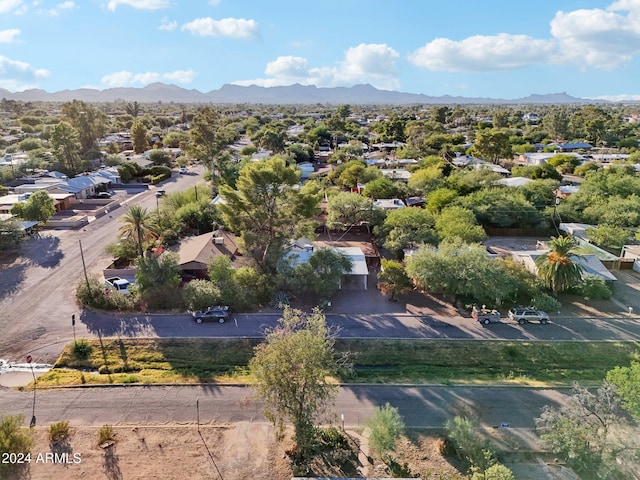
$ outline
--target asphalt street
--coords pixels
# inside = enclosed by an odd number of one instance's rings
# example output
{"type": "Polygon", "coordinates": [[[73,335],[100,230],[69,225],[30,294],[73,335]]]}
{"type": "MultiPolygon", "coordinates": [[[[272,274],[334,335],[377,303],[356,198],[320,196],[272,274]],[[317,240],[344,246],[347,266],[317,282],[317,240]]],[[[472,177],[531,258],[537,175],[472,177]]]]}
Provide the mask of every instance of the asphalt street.
{"type": "MultiPolygon", "coordinates": [[[[124,201],[123,205],[94,220],[81,229],[44,231],[40,239],[30,238],[23,244],[21,256],[17,258],[5,257],[0,258],[0,358],[11,360],[23,359],[26,354],[31,353],[36,361],[53,362],[64,346],[72,337],[71,314],[80,314],[74,298],[75,287],[83,277],[83,269],[79,239],[82,243],[85,263],[89,273],[100,274],[112,259],[104,250],[108,244],[118,240],[119,219],[127,210],[130,205],[137,204],[150,210],[157,208],[154,188],[141,194],[128,194],[119,191],[117,198],[124,201]]],[[[190,188],[201,180],[201,166],[190,175],[175,175],[161,186],[168,192],[173,192],[190,188]]],[[[81,321],[76,323],[77,336],[91,335],[81,321]]]]}
{"type": "MultiPolygon", "coordinates": [[[[500,339],[523,340],[563,340],[586,341],[615,340],[640,341],[640,323],[636,317],[598,318],[580,318],[554,317],[552,323],[545,325],[534,323],[521,326],[512,321],[484,326],[470,318],[457,317],[435,318],[430,316],[406,314],[334,314],[329,311],[327,315],[328,324],[338,330],[338,336],[352,338],[422,338],[445,339],[500,339]]],[[[140,315],[95,313],[86,311],[82,314],[81,321],[92,336],[149,337],[262,337],[266,328],[274,326],[280,316],[276,313],[237,314],[224,324],[212,323],[196,324],[188,314],[170,315],[140,315]]]]}
{"type": "MultiPolygon", "coordinates": [[[[139,424],[196,423],[196,400],[199,405],[201,423],[219,423],[249,421],[266,421],[261,412],[261,404],[253,398],[253,392],[249,387],[207,385],[203,386],[136,386],[73,388],[37,390],[35,413],[39,426],[66,419],[75,425],[99,426],[107,423],[117,425],[139,424]]],[[[346,426],[360,426],[371,415],[375,407],[389,403],[397,408],[408,427],[441,428],[449,418],[461,413],[471,414],[476,417],[482,426],[491,427],[507,423],[513,428],[533,429],[535,420],[544,405],[558,406],[566,400],[567,391],[517,387],[385,386],[367,386],[349,385],[340,388],[333,410],[336,416],[344,415],[346,426]]],[[[0,403],[3,414],[23,414],[27,420],[32,417],[34,396],[32,390],[19,391],[0,387],[0,403]]]]}

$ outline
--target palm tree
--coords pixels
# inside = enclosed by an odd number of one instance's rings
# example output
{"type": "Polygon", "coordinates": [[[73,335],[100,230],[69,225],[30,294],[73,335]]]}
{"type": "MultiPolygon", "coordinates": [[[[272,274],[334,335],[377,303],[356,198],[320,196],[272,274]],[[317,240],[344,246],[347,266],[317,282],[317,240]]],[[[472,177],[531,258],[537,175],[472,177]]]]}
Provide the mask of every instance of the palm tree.
{"type": "Polygon", "coordinates": [[[573,237],[553,237],[549,243],[550,250],[536,258],[535,262],[538,268],[538,274],[548,288],[549,288],[555,293],[564,291],[574,286],[582,280],[583,266],[576,262],[572,259],[583,258],[573,251],[578,244],[573,237]]]}
{"type": "Polygon", "coordinates": [[[157,237],[157,232],[150,213],[146,209],[136,205],[132,205],[126,214],[120,220],[125,224],[120,227],[120,233],[137,245],[139,256],[143,258],[144,252],[144,243],[157,237]]]}

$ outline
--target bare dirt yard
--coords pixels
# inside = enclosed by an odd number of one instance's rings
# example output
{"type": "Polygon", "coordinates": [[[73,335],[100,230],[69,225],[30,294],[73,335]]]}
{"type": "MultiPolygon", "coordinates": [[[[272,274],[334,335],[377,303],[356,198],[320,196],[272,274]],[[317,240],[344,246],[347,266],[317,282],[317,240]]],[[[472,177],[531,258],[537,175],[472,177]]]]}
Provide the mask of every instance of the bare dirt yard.
{"type": "MultiPolygon", "coordinates": [[[[170,480],[187,478],[191,480],[210,479],[239,480],[253,478],[268,480],[290,479],[293,475],[286,452],[292,445],[289,440],[277,441],[272,424],[247,422],[222,425],[200,425],[200,433],[195,425],[161,425],[113,426],[115,443],[111,447],[101,448],[98,444],[98,427],[73,427],[70,440],[62,448],[49,445],[48,430],[44,428],[37,429],[29,468],[11,480],[72,480],[79,479],[88,480],[153,479],[170,480]],[[53,464],[53,458],[47,456],[53,451],[67,453],[53,464]],[[59,463],[62,457],[66,463],[59,463]]],[[[413,474],[434,479],[456,480],[466,478],[440,454],[438,435],[410,434],[399,441],[395,458],[402,464],[406,463],[413,474]]],[[[383,463],[377,460],[371,465],[360,446],[361,437],[355,432],[349,432],[354,449],[351,455],[342,455],[342,469],[326,455],[319,455],[312,465],[316,476],[388,476],[383,463]]]]}

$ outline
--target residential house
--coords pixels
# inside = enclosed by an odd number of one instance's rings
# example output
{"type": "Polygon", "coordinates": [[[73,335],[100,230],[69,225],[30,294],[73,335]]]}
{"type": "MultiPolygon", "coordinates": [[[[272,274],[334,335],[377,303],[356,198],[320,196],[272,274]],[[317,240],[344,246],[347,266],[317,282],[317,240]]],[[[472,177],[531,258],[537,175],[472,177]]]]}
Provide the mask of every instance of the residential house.
{"type": "Polygon", "coordinates": [[[533,181],[532,179],[524,177],[511,177],[509,178],[503,178],[496,181],[495,183],[503,186],[512,187],[516,188],[521,187],[533,181]]]}
{"type": "Polygon", "coordinates": [[[406,204],[400,199],[395,198],[393,199],[379,199],[374,201],[374,206],[382,209],[388,211],[395,210],[403,208],[406,208],[406,204]]]}
{"type": "Polygon", "coordinates": [[[402,169],[379,169],[383,176],[392,180],[396,180],[401,181],[406,183],[411,177],[412,173],[406,170],[402,169]]]}
{"type": "Polygon", "coordinates": [[[366,290],[369,276],[369,270],[365,255],[360,247],[356,246],[330,246],[328,242],[317,244],[307,239],[298,239],[284,257],[294,266],[301,263],[306,263],[314,252],[321,248],[326,248],[344,254],[351,262],[351,267],[350,271],[344,273],[338,284],[339,289],[349,289],[366,290]]]}
{"type": "MultiPolygon", "coordinates": [[[[586,276],[594,276],[602,278],[608,282],[614,282],[618,279],[612,274],[609,271],[595,254],[585,254],[578,257],[574,257],[573,261],[582,267],[583,271],[583,278],[586,276]]],[[[515,251],[511,252],[512,259],[522,264],[532,273],[538,275],[538,268],[535,262],[538,257],[549,250],[524,250],[522,251],[515,251]]]]}
{"type": "Polygon", "coordinates": [[[180,243],[176,248],[171,248],[177,253],[179,258],[178,262],[183,276],[188,276],[196,278],[207,278],[207,268],[210,262],[219,256],[225,256],[229,258],[233,267],[238,268],[247,262],[246,258],[241,256],[238,250],[235,235],[229,232],[218,230],[212,233],[208,233],[184,239],[180,243]]]}
{"type": "Polygon", "coordinates": [[[569,142],[565,143],[552,143],[548,144],[548,147],[555,147],[561,152],[574,152],[580,150],[590,150],[594,147],[592,145],[586,142],[569,142]]]}

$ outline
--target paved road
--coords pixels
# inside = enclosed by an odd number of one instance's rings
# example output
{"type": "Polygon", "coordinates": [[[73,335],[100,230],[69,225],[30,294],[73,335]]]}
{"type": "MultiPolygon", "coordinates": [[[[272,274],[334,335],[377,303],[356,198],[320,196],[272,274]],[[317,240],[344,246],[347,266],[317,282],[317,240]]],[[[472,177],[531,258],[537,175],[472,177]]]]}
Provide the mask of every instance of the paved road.
{"type": "MultiPolygon", "coordinates": [[[[22,357],[32,351],[36,360],[51,361],[57,357],[62,347],[72,337],[71,315],[78,312],[73,293],[76,285],[83,277],[78,239],[81,239],[87,268],[94,273],[100,273],[111,259],[104,251],[106,245],[117,240],[119,225],[118,218],[125,213],[129,205],[137,204],[150,209],[156,209],[155,191],[151,190],[139,195],[117,194],[128,203],[89,223],[85,228],[76,230],[45,231],[41,239],[30,239],[23,244],[22,257],[11,263],[5,256],[0,261],[0,342],[0,358],[12,360],[22,357]]],[[[175,175],[161,186],[168,192],[182,190],[190,187],[200,181],[200,175],[175,175]]],[[[88,332],[82,323],[77,323],[77,335],[86,336],[88,332]]]]}
{"type": "MultiPolygon", "coordinates": [[[[640,322],[637,317],[597,318],[555,318],[549,325],[527,324],[522,326],[507,322],[483,326],[469,318],[458,317],[440,318],[407,314],[386,314],[340,315],[328,313],[327,318],[329,325],[337,327],[341,337],[360,338],[416,338],[481,339],[546,340],[640,340],[640,322]]],[[[238,314],[225,324],[211,323],[198,325],[187,315],[115,315],[91,312],[84,312],[80,320],[92,335],[130,337],[134,336],[157,337],[263,337],[265,327],[275,326],[278,314],[238,314]]]]}
{"type": "MultiPolygon", "coordinates": [[[[196,399],[199,399],[201,423],[218,423],[248,421],[264,421],[259,403],[252,399],[253,391],[248,387],[214,386],[138,386],[42,390],[36,392],[36,414],[38,426],[66,419],[75,425],[170,423],[193,423],[196,419],[196,399]]],[[[473,413],[484,426],[496,426],[506,421],[514,428],[533,429],[535,419],[544,405],[557,406],[567,400],[567,391],[527,388],[481,387],[455,387],[433,386],[420,387],[382,386],[347,386],[340,389],[334,408],[335,415],[344,414],[346,426],[361,426],[373,411],[374,407],[389,403],[397,408],[409,427],[442,427],[446,420],[462,412],[473,413]]],[[[32,415],[33,393],[29,391],[21,392],[0,387],[0,403],[4,414],[23,414],[28,421],[32,415]]]]}

